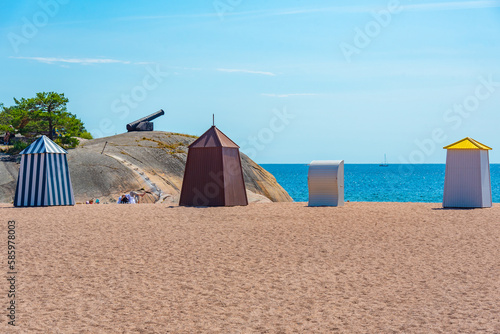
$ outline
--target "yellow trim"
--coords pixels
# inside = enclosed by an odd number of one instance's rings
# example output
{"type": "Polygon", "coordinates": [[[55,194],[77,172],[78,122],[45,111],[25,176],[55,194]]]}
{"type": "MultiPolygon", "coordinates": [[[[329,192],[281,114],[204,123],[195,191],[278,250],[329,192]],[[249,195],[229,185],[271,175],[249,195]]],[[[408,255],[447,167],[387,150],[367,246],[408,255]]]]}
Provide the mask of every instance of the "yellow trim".
{"type": "Polygon", "coordinates": [[[480,150],[491,150],[493,149],[469,137],[466,137],[466,138],[444,147],[444,149],[450,149],[455,150],[466,149],[471,150],[469,149],[480,150]]]}

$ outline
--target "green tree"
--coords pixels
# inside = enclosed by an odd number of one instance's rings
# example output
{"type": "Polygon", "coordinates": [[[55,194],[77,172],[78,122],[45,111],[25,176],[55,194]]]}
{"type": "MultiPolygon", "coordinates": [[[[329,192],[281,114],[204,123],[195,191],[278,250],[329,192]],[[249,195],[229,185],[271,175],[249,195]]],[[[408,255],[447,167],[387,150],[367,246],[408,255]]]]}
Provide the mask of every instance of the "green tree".
{"type": "Polygon", "coordinates": [[[16,106],[10,107],[3,107],[3,110],[0,114],[0,130],[5,131],[12,131],[12,127],[19,133],[24,135],[31,133],[38,133],[43,131],[42,125],[38,122],[33,122],[32,120],[34,116],[32,111],[16,106]]]}
{"type": "Polygon", "coordinates": [[[40,129],[46,129],[49,138],[53,140],[54,129],[59,127],[64,123],[66,118],[71,114],[67,112],[66,104],[68,103],[68,99],[64,95],[53,92],[44,93],[37,93],[35,98],[25,99],[23,98],[19,100],[15,99],[14,100],[19,108],[27,111],[31,115],[31,119],[38,127],[35,128],[36,132],[40,132],[40,129]]]}
{"type": "Polygon", "coordinates": [[[27,99],[23,98],[19,99],[14,98],[15,105],[10,107],[3,107],[2,105],[3,110],[0,114],[0,130],[6,130],[10,124],[15,128],[16,131],[24,135],[35,135],[46,134],[49,138],[54,139],[54,131],[60,137],[56,140],[63,144],[69,144],[75,147],[75,141],[70,141],[71,137],[80,137],[88,139],[93,138],[85,128],[83,122],[74,115],[68,112],[66,107],[68,100],[64,95],[53,92],[36,93],[36,97],[27,99]]]}

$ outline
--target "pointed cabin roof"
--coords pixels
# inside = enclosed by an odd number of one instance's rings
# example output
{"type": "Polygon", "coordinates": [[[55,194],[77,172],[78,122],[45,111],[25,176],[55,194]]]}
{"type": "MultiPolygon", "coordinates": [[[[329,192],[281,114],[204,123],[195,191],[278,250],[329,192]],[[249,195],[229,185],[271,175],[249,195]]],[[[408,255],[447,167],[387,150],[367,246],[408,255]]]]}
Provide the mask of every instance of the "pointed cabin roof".
{"type": "Polygon", "coordinates": [[[213,126],[208,130],[189,146],[189,148],[197,148],[218,147],[223,147],[238,148],[240,147],[236,144],[234,142],[215,126],[213,126]]]}
{"type": "Polygon", "coordinates": [[[489,150],[493,149],[469,137],[466,137],[466,138],[444,147],[444,149],[455,150],[485,150],[489,150]]]}
{"type": "Polygon", "coordinates": [[[63,154],[67,154],[68,152],[62,148],[50,139],[44,135],[39,138],[28,147],[19,153],[22,155],[31,154],[50,153],[63,154]]]}

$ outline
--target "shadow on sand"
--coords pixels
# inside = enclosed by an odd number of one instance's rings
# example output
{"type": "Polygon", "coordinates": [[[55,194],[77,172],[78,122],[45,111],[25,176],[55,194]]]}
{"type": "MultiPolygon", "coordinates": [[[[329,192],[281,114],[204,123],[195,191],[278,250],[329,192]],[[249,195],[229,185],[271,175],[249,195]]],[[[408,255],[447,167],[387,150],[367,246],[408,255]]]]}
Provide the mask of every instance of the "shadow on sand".
{"type": "Polygon", "coordinates": [[[432,210],[442,210],[449,211],[447,210],[454,211],[464,211],[480,209],[488,209],[486,208],[444,208],[440,207],[442,208],[432,208],[432,210]]]}

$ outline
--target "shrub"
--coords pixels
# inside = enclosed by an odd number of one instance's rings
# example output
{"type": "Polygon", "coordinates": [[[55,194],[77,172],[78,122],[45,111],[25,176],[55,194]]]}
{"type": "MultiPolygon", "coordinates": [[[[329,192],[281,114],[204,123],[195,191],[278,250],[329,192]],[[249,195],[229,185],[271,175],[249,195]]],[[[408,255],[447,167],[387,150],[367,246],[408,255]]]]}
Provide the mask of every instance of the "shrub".
{"type": "Polygon", "coordinates": [[[18,154],[23,150],[27,148],[30,144],[23,141],[14,141],[13,146],[6,152],[9,154],[13,155],[18,154]]]}
{"type": "Polygon", "coordinates": [[[55,142],[59,145],[65,148],[74,148],[79,145],[79,140],[76,138],[67,136],[63,136],[56,139],[55,142]]]}
{"type": "Polygon", "coordinates": [[[79,134],[79,136],[80,138],[85,139],[89,139],[89,140],[93,139],[92,135],[88,132],[86,131],[79,134]]]}

